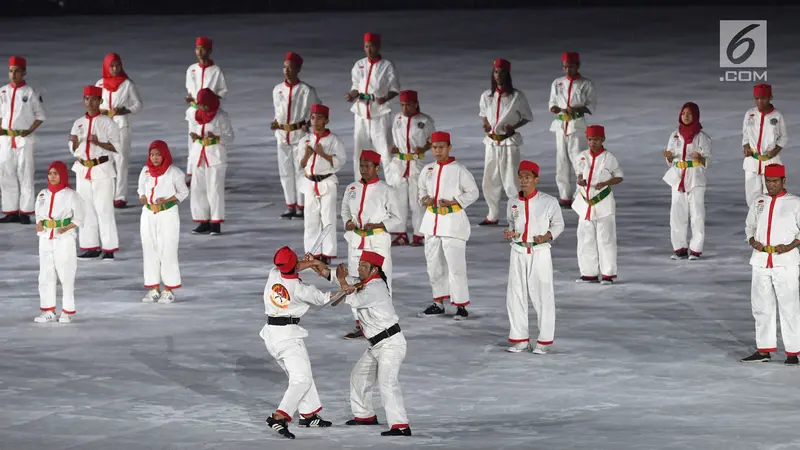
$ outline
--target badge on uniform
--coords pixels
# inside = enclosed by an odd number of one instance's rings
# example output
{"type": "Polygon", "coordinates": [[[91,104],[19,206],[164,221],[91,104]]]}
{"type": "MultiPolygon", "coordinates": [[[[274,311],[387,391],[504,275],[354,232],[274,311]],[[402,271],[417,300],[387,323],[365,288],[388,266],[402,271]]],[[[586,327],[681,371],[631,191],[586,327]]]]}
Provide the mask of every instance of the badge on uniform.
{"type": "Polygon", "coordinates": [[[773,118],[770,120],[770,124],[774,126],[778,124],[778,120],[777,118],[773,118]]]}
{"type": "Polygon", "coordinates": [[[518,218],[519,214],[518,208],[517,205],[512,205],[511,210],[511,214],[514,219],[518,218]]]}
{"type": "Polygon", "coordinates": [[[356,192],[356,188],[355,186],[351,186],[351,187],[348,194],[350,199],[352,200],[356,198],[357,193],[356,192]]]}
{"type": "Polygon", "coordinates": [[[760,215],[762,212],[764,208],[764,200],[760,200],[757,202],[756,209],[757,215],[760,215]]]}
{"type": "Polygon", "coordinates": [[[23,96],[22,99],[23,102],[27,102],[28,100],[28,96],[23,96]]]}
{"type": "Polygon", "coordinates": [[[274,305],[279,308],[284,309],[288,308],[290,300],[290,296],[287,289],[283,285],[279,284],[274,284],[271,289],[270,299],[273,304],[274,305]]]}
{"type": "Polygon", "coordinates": [[[417,125],[419,129],[424,129],[425,125],[425,123],[423,122],[419,122],[417,125]]]}

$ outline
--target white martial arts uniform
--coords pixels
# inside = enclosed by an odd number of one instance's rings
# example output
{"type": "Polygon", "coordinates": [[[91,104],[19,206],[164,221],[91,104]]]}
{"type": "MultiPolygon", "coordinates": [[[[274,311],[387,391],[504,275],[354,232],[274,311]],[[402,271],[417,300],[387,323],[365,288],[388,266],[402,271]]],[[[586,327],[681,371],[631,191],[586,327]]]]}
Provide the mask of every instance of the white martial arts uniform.
{"type": "Polygon", "coordinates": [[[40,310],[45,311],[55,311],[56,305],[57,282],[61,281],[62,291],[62,312],[68,314],[75,314],[74,284],[77,267],[76,237],[77,231],[73,228],[64,233],[59,233],[58,228],[68,225],[62,222],[67,219],[78,227],[83,225],[84,212],[83,201],[76,191],[69,188],[64,188],[54,194],[47,189],[42,190],[38,195],[35,204],[36,223],[44,221],[45,230],[38,233],[39,239],[39,251],[40,267],[39,278],[40,310]],[[53,224],[48,221],[59,221],[53,224]]]}
{"type": "Polygon", "coordinates": [[[671,152],[674,157],[672,163],[666,162],[670,167],[662,179],[671,187],[670,234],[674,252],[687,251],[700,255],[703,251],[705,228],[705,208],[704,199],[706,188],[706,177],[705,173],[711,158],[711,138],[705,133],[701,131],[696,134],[691,143],[687,143],[676,128],[670,137],[667,147],[667,151],[671,152]],[[697,152],[705,158],[705,166],[691,159],[692,152],[697,152]],[[691,228],[691,242],[688,238],[687,228],[691,228]],[[690,162],[692,167],[687,167],[690,162]]]}
{"type": "Polygon", "coordinates": [[[587,187],[577,187],[571,208],[578,213],[579,219],[577,233],[577,249],[580,272],[583,277],[596,278],[601,275],[604,279],[614,279],[617,275],[617,242],[615,226],[615,200],[609,186],[599,190],[595,187],[597,183],[604,182],[616,177],[623,177],[623,173],[616,158],[611,152],[604,150],[595,155],[588,149],[578,154],[576,162],[576,176],[580,174],[587,183],[587,187]],[[587,201],[595,198],[607,188],[608,195],[591,207],[587,201]]]}
{"type": "Polygon", "coordinates": [[[337,255],[336,207],[338,180],[336,173],[343,167],[346,157],[343,141],[336,135],[326,129],[322,135],[316,135],[313,131],[309,133],[299,141],[296,151],[299,168],[307,146],[313,149],[318,144],[322,145],[324,153],[332,157],[333,164],[314,153],[309,158],[304,168],[305,177],[301,184],[306,203],[306,209],[304,217],[304,243],[305,251],[309,252],[325,226],[333,224],[333,228],[323,242],[320,254],[313,255],[317,257],[322,256],[334,259],[337,255]]]}
{"type": "Polygon", "coordinates": [[[195,110],[190,108],[187,113],[192,117],[187,117],[190,127],[190,133],[194,132],[202,138],[206,138],[210,132],[219,137],[219,142],[206,145],[200,140],[194,141],[191,147],[188,158],[188,165],[192,174],[190,203],[193,220],[197,222],[223,223],[225,219],[225,182],[229,147],[234,141],[235,135],[229,116],[222,108],[218,109],[216,116],[208,123],[200,125],[195,118],[195,110]]]}
{"type": "MultiPolygon", "coordinates": [[[[408,421],[398,377],[400,366],[406,355],[407,343],[401,330],[399,330],[398,317],[393,306],[392,299],[385,282],[378,276],[374,276],[364,281],[364,288],[346,297],[345,302],[357,310],[358,319],[367,340],[375,338],[382,333],[386,333],[392,326],[397,326],[395,333],[370,346],[358,361],[351,374],[350,404],[356,421],[371,421],[377,418],[372,399],[372,388],[377,381],[389,425],[393,429],[409,428],[408,421]]],[[[347,282],[352,285],[361,281],[356,277],[348,277],[347,282]]],[[[330,280],[339,286],[334,270],[331,270],[330,280]]]]}
{"type": "MultiPolygon", "coordinates": [[[[577,155],[588,146],[585,134],[586,122],[582,114],[572,120],[566,120],[562,112],[554,118],[549,129],[555,133],[557,155],[556,166],[556,181],[559,192],[559,198],[563,201],[568,201],[572,195],[572,183],[570,179],[577,163],[577,155]]],[[[597,99],[593,83],[590,79],[582,76],[571,79],[567,75],[554,80],[551,86],[550,97],[548,108],[556,106],[564,110],[568,107],[578,107],[585,106],[594,114],[596,113],[597,99]]]]}
{"type": "Polygon", "coordinates": [[[435,205],[441,200],[453,200],[458,202],[458,207],[439,208],[429,207],[425,210],[420,230],[425,237],[425,256],[434,301],[442,303],[448,298],[453,306],[467,306],[470,302],[465,254],[466,245],[471,233],[471,227],[465,209],[477,200],[479,192],[473,176],[465,166],[451,158],[444,163],[432,162],[423,167],[418,183],[418,199],[422,205],[422,197],[428,196],[434,199],[435,205]]]}
{"type": "MultiPolygon", "coordinates": [[[[761,112],[756,106],[747,111],[744,118],[742,146],[748,143],[752,151],[759,155],[765,154],[779,145],[785,150],[788,141],[788,136],[785,119],[780,111],[774,109],[766,114],[761,112]]],[[[745,192],[747,204],[751,206],[756,197],[767,192],[764,179],[763,171],[766,166],[772,164],[781,164],[781,157],[777,154],[774,158],[764,161],[760,161],[755,157],[744,157],[743,166],[745,173],[745,192]]]]}
{"type": "Polygon", "coordinates": [[[140,232],[143,254],[144,287],[150,289],[159,289],[162,281],[166,289],[173,290],[182,286],[178,258],[178,252],[180,232],[180,220],[178,203],[183,202],[189,194],[185,181],[185,174],[172,164],[160,177],[152,177],[146,165],[141,171],[138,182],[138,195],[147,197],[147,205],[143,205],[140,221],[140,232]],[[165,199],[176,196],[177,201],[166,209],[162,209],[168,205],[157,205],[156,202],[160,197],[165,199]]]}
{"type": "MultiPolygon", "coordinates": [[[[392,119],[390,101],[380,105],[374,100],[368,101],[356,98],[350,110],[355,114],[354,131],[354,178],[358,181],[361,177],[359,164],[361,151],[365,149],[372,149],[381,155],[381,161],[385,168],[391,158],[390,147],[392,119]]],[[[381,58],[374,62],[365,57],[355,63],[351,71],[351,90],[357,90],[359,95],[366,94],[373,95],[375,99],[387,96],[391,92],[399,93],[401,89],[398,75],[392,62],[381,58]]]]}
{"type": "MultiPolygon", "coordinates": [[[[776,311],[779,311],[781,333],[786,354],[790,356],[800,354],[800,253],[797,248],[782,254],[753,251],[750,261],[752,267],[751,302],[752,311],[755,322],[756,340],[758,351],[764,353],[777,351],[776,311]]],[[[775,197],[768,195],[759,195],[749,209],[745,229],[748,242],[751,237],[765,246],[787,245],[800,238],[800,198],[785,191],[775,197]]]]}
{"type": "MultiPolygon", "coordinates": [[[[303,339],[308,336],[308,332],[298,324],[280,325],[265,324],[260,333],[268,351],[276,360],[279,365],[289,377],[289,385],[277,410],[290,422],[293,415],[299,409],[300,414],[309,415],[318,413],[322,408],[318,393],[313,379],[309,357],[303,339]]],[[[315,287],[302,282],[296,274],[290,275],[281,274],[277,268],[271,269],[264,293],[265,312],[267,316],[298,319],[306,313],[311,305],[323,306],[330,301],[330,294],[321,291],[315,287]]]]}
{"type": "Polygon", "coordinates": [[[70,135],[78,136],[78,146],[73,150],[71,141],[68,149],[77,159],[72,168],[76,175],[76,190],[83,200],[85,208],[83,223],[79,230],[79,246],[82,251],[99,250],[112,253],[118,251],[119,243],[113,203],[115,191],[115,170],[113,153],[89,142],[90,136],[96,135],[100,143],[110,143],[116,149],[121,147],[118,126],[109,116],[99,115],[92,117],[85,115],[74,122],[70,135]]]}
{"type": "MultiPolygon", "coordinates": [[[[211,89],[220,99],[224,98],[228,90],[224,73],[220,67],[212,62],[211,65],[204,67],[197,63],[193,64],[187,69],[185,86],[188,94],[194,99],[186,111],[186,119],[189,124],[189,133],[191,133],[194,115],[193,111],[197,109],[196,101],[198,92],[205,88],[211,89]]],[[[194,169],[190,164],[187,169],[187,174],[192,175],[194,169]]],[[[193,143],[190,137],[188,139],[188,149],[191,150],[193,143]]]]}
{"type": "Polygon", "coordinates": [[[536,310],[539,334],[536,343],[543,345],[551,345],[554,339],[555,311],[552,261],[549,242],[534,245],[534,237],[545,235],[549,231],[554,241],[564,230],[564,221],[557,199],[545,193],[536,191],[529,197],[523,197],[521,192],[516,198],[509,200],[507,216],[510,229],[519,235],[512,239],[507,292],[507,307],[510,323],[509,343],[529,342],[528,315],[528,297],[536,310]]]}
{"type": "Polygon", "coordinates": [[[303,123],[309,124],[311,107],[312,105],[321,103],[314,88],[299,79],[294,85],[290,84],[285,81],[275,86],[273,91],[274,120],[283,128],[274,130],[278,151],[278,165],[280,180],[287,207],[303,209],[305,203],[300,186],[301,181],[304,177],[303,171],[297,164],[296,147],[300,139],[308,134],[300,129],[303,123]],[[287,132],[283,127],[290,128],[287,132]]]}
{"type": "MultiPolygon", "coordinates": [[[[32,214],[34,210],[34,152],[37,140],[35,132],[25,137],[0,136],[0,186],[2,213],[7,214],[32,214]]],[[[31,127],[36,120],[45,121],[45,112],[41,95],[33,88],[27,84],[15,87],[9,84],[0,88],[0,128],[17,132],[25,131],[31,127]]]]}
{"type": "MultiPolygon", "coordinates": [[[[121,146],[114,155],[116,172],[115,201],[126,201],[128,181],[128,170],[130,159],[131,139],[130,116],[139,112],[142,108],[142,102],[136,86],[130,79],[125,79],[114,93],[104,88],[101,109],[113,110],[120,107],[125,107],[131,113],[122,115],[113,115],[113,119],[120,129],[120,142],[121,146]]],[[[103,87],[103,79],[97,82],[96,86],[103,87]]]]}
{"type": "Polygon", "coordinates": [[[401,112],[395,117],[392,127],[392,133],[394,145],[400,151],[390,166],[384,166],[387,176],[387,182],[391,177],[393,195],[398,208],[400,222],[387,230],[394,235],[406,235],[408,214],[410,209],[414,236],[421,236],[420,227],[424,210],[418,201],[418,181],[422,166],[419,155],[415,152],[417,148],[424,148],[430,141],[432,133],[436,131],[433,119],[427,115],[420,112],[406,118],[401,112]]]}
{"type": "Polygon", "coordinates": [[[484,175],[482,184],[483,194],[488,206],[487,221],[496,222],[501,214],[500,201],[504,191],[508,199],[514,198],[519,191],[517,172],[520,160],[520,147],[523,143],[522,135],[518,131],[506,138],[505,125],[514,125],[523,120],[531,121],[533,117],[528,101],[522,91],[516,89],[512,92],[501,94],[497,91],[487,90],[481,95],[479,105],[480,117],[486,119],[491,127],[491,131],[483,140],[485,147],[484,175]]]}

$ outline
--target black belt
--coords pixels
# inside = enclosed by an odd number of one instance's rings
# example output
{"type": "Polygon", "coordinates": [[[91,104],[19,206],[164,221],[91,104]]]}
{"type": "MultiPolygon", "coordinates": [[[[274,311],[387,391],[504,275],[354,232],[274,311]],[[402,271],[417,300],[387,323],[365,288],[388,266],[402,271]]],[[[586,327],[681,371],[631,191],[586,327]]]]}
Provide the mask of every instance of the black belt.
{"type": "Polygon", "coordinates": [[[401,331],[399,324],[396,324],[368,339],[371,346],[377,345],[381,341],[394,335],[401,331]]]}
{"type": "Polygon", "coordinates": [[[88,160],[85,160],[78,158],[80,162],[83,166],[88,167],[90,168],[104,163],[109,161],[109,156],[102,156],[99,158],[92,159],[88,160]]]}
{"type": "Polygon", "coordinates": [[[334,174],[327,174],[325,175],[306,175],[306,178],[313,182],[320,182],[328,178],[334,174]]]}
{"type": "Polygon", "coordinates": [[[283,326],[294,324],[298,324],[300,322],[300,318],[290,317],[273,317],[269,316],[268,319],[268,325],[283,326]]]}

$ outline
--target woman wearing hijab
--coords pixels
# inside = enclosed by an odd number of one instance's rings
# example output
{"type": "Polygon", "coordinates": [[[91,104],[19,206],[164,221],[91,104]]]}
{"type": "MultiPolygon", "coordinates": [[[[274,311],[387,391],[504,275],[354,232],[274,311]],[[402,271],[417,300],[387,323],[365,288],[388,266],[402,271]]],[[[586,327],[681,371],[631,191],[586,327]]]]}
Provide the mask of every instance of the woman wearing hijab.
{"type": "Polygon", "coordinates": [[[38,194],[35,205],[36,229],[39,239],[40,270],[39,275],[40,308],[41,314],[33,320],[38,323],[52,322],[56,320],[56,294],[57,282],[60,281],[62,286],[62,313],[58,319],[59,323],[70,323],[75,312],[74,283],[77,266],[76,233],[74,229],[82,225],[83,216],[82,199],[69,185],[67,165],[60,161],[54,161],[48,168],[48,187],[38,194]]]}
{"type": "Polygon", "coordinates": [[[672,259],[681,259],[698,260],[703,251],[705,220],[704,196],[706,189],[706,181],[705,172],[711,156],[711,138],[701,130],[699,106],[690,102],[683,105],[678,120],[678,127],[671,135],[664,155],[669,168],[663,179],[672,189],[670,218],[671,240],[674,251],[672,259]],[[688,228],[691,228],[691,242],[688,236],[688,228]]]}
{"type": "Polygon", "coordinates": [[[121,146],[113,156],[116,168],[116,182],[114,200],[114,207],[123,209],[127,204],[126,198],[128,179],[128,170],[131,142],[131,134],[129,120],[129,115],[138,113],[142,107],[142,102],[135,84],[129,79],[123,68],[120,56],[114,53],[109,53],[104,60],[102,70],[102,79],[95,85],[103,89],[101,108],[101,113],[110,116],[120,129],[120,138],[121,146]]]}
{"type": "Polygon", "coordinates": [[[172,164],[172,157],[166,142],[157,139],[150,144],[147,164],[140,173],[138,184],[139,201],[143,205],[140,223],[140,233],[143,251],[144,279],[145,286],[149,291],[142,301],[146,303],[172,303],[174,299],[173,290],[182,286],[178,260],[178,253],[180,222],[178,203],[186,199],[189,193],[185,183],[185,173],[172,164]],[[165,289],[159,293],[162,281],[165,289]]]}
{"type": "Polygon", "coordinates": [[[193,220],[200,224],[192,233],[217,235],[221,233],[221,224],[225,218],[225,176],[227,165],[227,148],[234,142],[234,132],[228,115],[220,106],[219,98],[211,89],[203,88],[197,94],[197,110],[191,109],[187,118],[190,128],[189,135],[192,141],[188,162],[192,172],[191,185],[191,208],[193,220]]]}

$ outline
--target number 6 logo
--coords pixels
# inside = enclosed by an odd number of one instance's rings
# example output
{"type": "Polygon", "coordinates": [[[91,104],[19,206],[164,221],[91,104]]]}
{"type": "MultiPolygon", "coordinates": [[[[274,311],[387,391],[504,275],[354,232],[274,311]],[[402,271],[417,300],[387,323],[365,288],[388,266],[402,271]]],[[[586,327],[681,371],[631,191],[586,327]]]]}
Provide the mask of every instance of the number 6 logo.
{"type": "Polygon", "coordinates": [[[753,53],[755,49],[755,42],[752,38],[744,37],[746,35],[751,31],[759,27],[759,24],[751,24],[740,31],[734,36],[728,44],[726,51],[728,59],[733,63],[739,65],[746,61],[753,53]],[[747,49],[743,52],[741,56],[737,57],[734,56],[735,51],[744,44],[747,44],[747,49]]]}
{"type": "Polygon", "coordinates": [[[767,68],[767,26],[766,21],[720,21],[720,68],[767,68]]]}

